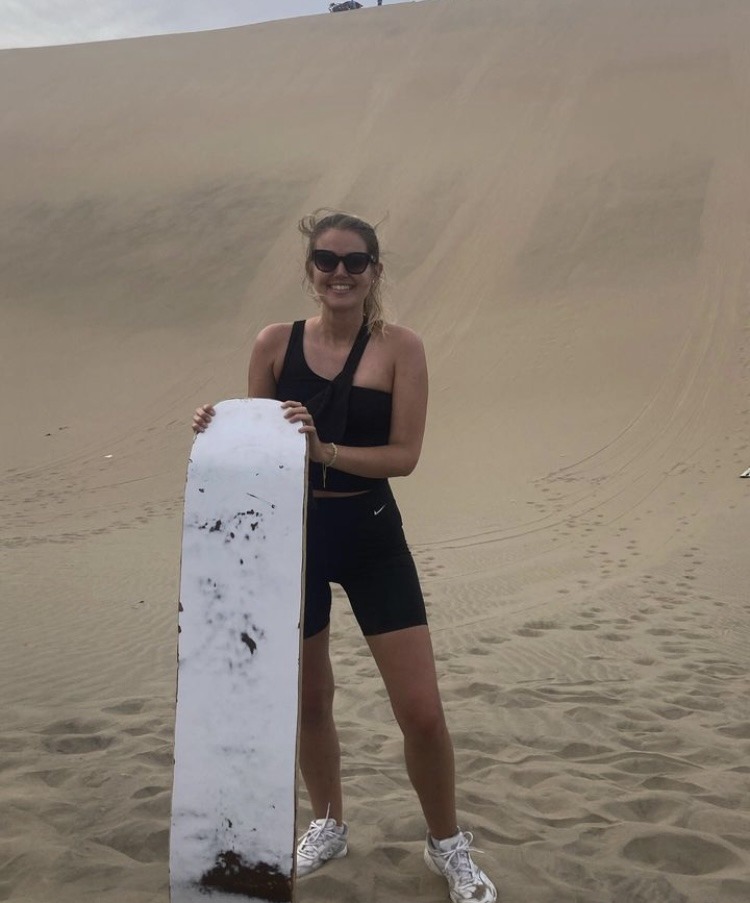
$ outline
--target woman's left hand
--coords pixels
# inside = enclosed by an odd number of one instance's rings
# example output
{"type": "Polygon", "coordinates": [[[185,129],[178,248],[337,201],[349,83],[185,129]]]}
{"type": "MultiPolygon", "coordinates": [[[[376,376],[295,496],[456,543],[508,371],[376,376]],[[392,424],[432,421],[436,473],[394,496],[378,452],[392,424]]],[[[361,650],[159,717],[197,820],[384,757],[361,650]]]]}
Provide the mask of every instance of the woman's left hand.
{"type": "Polygon", "coordinates": [[[325,463],[331,458],[330,444],[322,443],[319,439],[312,415],[302,403],[290,400],[283,403],[284,417],[291,423],[302,423],[299,432],[307,436],[310,460],[317,463],[325,463]]]}

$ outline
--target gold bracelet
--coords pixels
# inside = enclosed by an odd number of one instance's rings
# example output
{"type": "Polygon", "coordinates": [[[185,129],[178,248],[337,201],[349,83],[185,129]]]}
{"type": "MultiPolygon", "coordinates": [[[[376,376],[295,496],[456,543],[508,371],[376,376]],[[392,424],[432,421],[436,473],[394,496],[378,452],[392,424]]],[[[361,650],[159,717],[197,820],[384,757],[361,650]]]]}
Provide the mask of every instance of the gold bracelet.
{"type": "Polygon", "coordinates": [[[335,443],[331,442],[331,444],[333,451],[331,459],[328,463],[322,462],[322,468],[323,478],[322,482],[324,489],[326,487],[327,471],[329,467],[333,466],[338,454],[338,449],[335,443]]]}

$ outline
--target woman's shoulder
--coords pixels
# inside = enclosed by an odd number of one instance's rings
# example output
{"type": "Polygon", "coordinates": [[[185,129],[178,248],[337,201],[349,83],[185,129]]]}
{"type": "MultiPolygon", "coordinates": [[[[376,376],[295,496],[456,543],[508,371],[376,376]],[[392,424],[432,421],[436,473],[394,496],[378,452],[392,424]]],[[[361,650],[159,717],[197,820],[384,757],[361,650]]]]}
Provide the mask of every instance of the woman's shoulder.
{"type": "Polygon", "coordinates": [[[258,334],[255,341],[256,345],[265,349],[275,348],[288,342],[294,324],[290,322],[286,323],[275,323],[269,324],[262,328],[258,334]]]}
{"type": "Polygon", "coordinates": [[[400,354],[405,353],[423,353],[424,347],[421,337],[413,330],[408,327],[392,323],[387,323],[380,335],[383,342],[392,348],[396,352],[400,354]]]}

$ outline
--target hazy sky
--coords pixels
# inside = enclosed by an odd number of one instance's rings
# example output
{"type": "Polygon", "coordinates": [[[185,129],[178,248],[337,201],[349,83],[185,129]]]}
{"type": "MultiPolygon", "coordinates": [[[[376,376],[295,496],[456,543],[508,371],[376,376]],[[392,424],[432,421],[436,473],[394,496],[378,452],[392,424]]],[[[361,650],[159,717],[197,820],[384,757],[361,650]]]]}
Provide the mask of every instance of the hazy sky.
{"type": "MultiPolygon", "coordinates": [[[[25,47],[53,44],[73,43],[167,33],[222,28],[258,22],[327,12],[328,0],[0,0],[0,48],[25,47]]],[[[360,0],[364,7],[377,7],[377,0],[360,0]]],[[[384,6],[405,0],[383,0],[384,6]]]]}

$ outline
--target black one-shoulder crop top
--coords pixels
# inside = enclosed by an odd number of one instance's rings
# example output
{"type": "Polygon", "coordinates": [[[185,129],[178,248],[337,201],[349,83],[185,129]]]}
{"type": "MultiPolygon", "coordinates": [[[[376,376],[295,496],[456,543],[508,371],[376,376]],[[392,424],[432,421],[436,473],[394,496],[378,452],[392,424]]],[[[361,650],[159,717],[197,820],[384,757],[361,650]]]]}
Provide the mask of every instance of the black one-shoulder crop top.
{"type": "MultiPolygon", "coordinates": [[[[338,428],[328,424],[324,416],[315,416],[319,436],[322,442],[335,442],[344,446],[364,447],[385,445],[389,443],[392,405],[391,392],[353,385],[346,388],[345,409],[338,428]]],[[[278,379],[276,397],[279,401],[295,400],[305,404],[330,394],[339,379],[328,380],[311,371],[304,356],[303,343],[305,321],[296,321],[293,325],[281,373],[278,379]]],[[[322,464],[310,462],[309,477],[311,488],[342,492],[354,492],[372,489],[386,481],[383,479],[374,479],[348,474],[333,468],[327,470],[324,488],[322,464]]],[[[367,338],[360,334],[366,344],[367,338]]]]}

